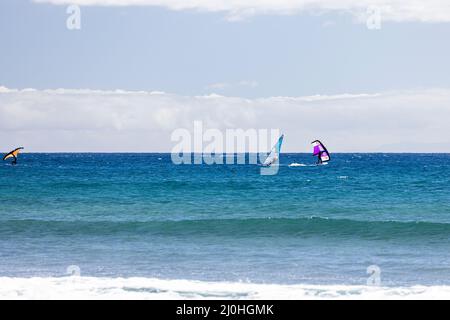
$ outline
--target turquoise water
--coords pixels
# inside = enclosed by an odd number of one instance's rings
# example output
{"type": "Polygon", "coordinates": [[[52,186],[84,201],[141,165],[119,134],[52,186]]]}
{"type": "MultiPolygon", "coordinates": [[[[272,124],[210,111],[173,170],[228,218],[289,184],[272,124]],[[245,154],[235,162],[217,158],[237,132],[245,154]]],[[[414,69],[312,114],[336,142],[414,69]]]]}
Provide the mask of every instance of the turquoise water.
{"type": "Polygon", "coordinates": [[[257,165],[173,165],[169,154],[21,154],[18,166],[0,165],[0,277],[64,276],[69,265],[79,265],[82,274],[97,277],[147,277],[152,278],[227,281],[247,281],[259,283],[294,284],[365,284],[367,279],[366,268],[372,264],[380,267],[382,284],[390,286],[450,284],[450,154],[334,154],[330,165],[289,167],[289,163],[314,164],[315,159],[308,154],[283,154],[278,175],[262,176],[257,165]]]}

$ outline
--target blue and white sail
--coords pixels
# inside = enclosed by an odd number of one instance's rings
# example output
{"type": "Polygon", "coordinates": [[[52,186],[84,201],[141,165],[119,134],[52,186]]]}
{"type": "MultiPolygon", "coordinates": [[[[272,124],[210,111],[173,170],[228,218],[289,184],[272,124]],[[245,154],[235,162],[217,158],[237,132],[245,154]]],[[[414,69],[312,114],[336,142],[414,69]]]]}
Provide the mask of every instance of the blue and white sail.
{"type": "Polygon", "coordinates": [[[263,166],[270,166],[274,164],[278,164],[280,155],[281,148],[284,136],[285,135],[281,135],[276,143],[271,150],[270,154],[268,155],[263,164],[263,166]]]}

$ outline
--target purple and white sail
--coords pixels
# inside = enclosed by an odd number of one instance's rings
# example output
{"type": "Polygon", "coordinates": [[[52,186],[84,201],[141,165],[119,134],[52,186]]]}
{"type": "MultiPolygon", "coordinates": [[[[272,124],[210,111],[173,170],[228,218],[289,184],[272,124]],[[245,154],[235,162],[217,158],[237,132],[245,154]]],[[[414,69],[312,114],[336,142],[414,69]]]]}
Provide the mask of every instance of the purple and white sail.
{"type": "Polygon", "coordinates": [[[313,147],[313,156],[317,156],[319,160],[320,163],[325,163],[329,161],[330,161],[331,158],[329,153],[328,151],[321,141],[317,140],[316,139],[313,143],[312,141],[313,147]]]}

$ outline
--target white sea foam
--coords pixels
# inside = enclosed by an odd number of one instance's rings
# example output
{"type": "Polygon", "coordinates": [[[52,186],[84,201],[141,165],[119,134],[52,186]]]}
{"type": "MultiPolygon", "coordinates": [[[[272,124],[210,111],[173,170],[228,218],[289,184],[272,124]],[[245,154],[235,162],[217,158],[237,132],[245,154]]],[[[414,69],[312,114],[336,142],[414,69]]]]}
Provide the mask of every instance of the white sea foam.
{"type": "Polygon", "coordinates": [[[288,167],[304,167],[308,166],[308,165],[300,163],[292,163],[288,165],[290,166],[288,167]]]}
{"type": "Polygon", "coordinates": [[[4,277],[0,278],[0,299],[7,299],[276,299],[428,299],[450,299],[450,286],[380,287],[357,286],[335,285],[294,285],[256,284],[240,282],[209,282],[185,280],[165,280],[150,278],[102,278],[70,276],[72,277],[48,278],[12,278],[4,277]]]}

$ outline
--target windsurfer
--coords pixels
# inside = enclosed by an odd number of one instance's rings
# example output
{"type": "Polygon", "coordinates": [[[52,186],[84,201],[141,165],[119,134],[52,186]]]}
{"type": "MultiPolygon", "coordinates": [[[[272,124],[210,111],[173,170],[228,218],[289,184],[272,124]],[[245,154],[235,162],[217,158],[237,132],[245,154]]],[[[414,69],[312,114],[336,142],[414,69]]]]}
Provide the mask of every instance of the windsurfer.
{"type": "Polygon", "coordinates": [[[322,156],[323,151],[321,151],[320,153],[319,151],[317,162],[318,166],[319,165],[323,163],[321,156],[322,156]]]}
{"type": "Polygon", "coordinates": [[[20,151],[24,149],[23,147],[19,147],[21,148],[16,148],[16,149],[10,152],[6,155],[3,157],[3,161],[7,160],[8,159],[13,158],[13,161],[11,163],[12,165],[16,165],[17,163],[17,158],[20,151]]]}

